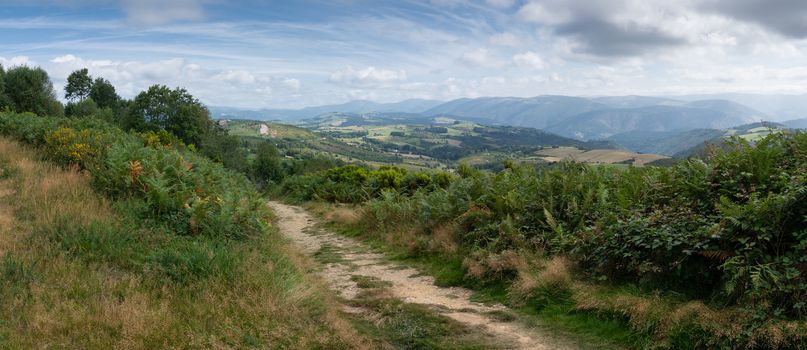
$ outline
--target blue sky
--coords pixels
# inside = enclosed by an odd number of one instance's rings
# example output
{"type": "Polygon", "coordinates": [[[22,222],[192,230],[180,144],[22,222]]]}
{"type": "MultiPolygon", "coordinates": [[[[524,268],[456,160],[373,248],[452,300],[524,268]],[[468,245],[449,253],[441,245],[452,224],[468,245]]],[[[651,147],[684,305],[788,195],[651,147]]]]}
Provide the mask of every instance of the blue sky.
{"type": "Polygon", "coordinates": [[[666,95],[725,92],[806,93],[807,85],[807,2],[798,0],[431,0],[368,1],[358,0],[309,1],[137,0],[4,0],[0,2],[0,64],[6,67],[22,64],[42,66],[49,71],[58,90],[71,70],[86,67],[113,82],[124,97],[130,97],[154,83],[182,86],[209,105],[258,108],[269,107],[297,107],[367,99],[385,102],[414,98],[448,99],[483,96],[531,96],[543,94],[596,95],[666,95]]]}

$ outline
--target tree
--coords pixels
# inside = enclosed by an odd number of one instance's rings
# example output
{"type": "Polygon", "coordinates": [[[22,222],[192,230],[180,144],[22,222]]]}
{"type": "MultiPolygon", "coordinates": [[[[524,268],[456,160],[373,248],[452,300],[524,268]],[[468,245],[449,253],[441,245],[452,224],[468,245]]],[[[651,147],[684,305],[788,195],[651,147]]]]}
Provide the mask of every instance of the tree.
{"type": "Polygon", "coordinates": [[[88,73],[88,69],[86,68],[74,71],[67,77],[67,84],[65,87],[65,98],[72,101],[81,101],[90,96],[90,92],[93,85],[92,77],[88,73]]]}
{"type": "Polygon", "coordinates": [[[150,131],[167,130],[178,137],[187,144],[198,145],[204,135],[212,130],[213,124],[209,117],[209,110],[183,88],[171,89],[163,85],[153,85],[146,91],[140,93],[132,102],[127,115],[123,121],[124,128],[142,131],[150,131]]]}
{"type": "Polygon", "coordinates": [[[80,117],[93,116],[97,114],[99,109],[97,105],[92,98],[87,98],[77,102],[69,102],[65,107],[65,115],[69,117],[80,117]]]}
{"type": "Polygon", "coordinates": [[[5,93],[5,82],[4,84],[5,76],[5,71],[2,65],[0,65],[0,111],[7,107],[10,107],[10,102],[7,97],[5,93]]]}
{"type": "Polygon", "coordinates": [[[259,145],[256,152],[256,157],[253,165],[254,169],[255,177],[261,180],[268,181],[272,181],[276,183],[280,182],[284,176],[284,172],[278,151],[270,142],[266,141],[259,145]]]}
{"type": "Polygon", "coordinates": [[[31,68],[27,66],[19,66],[11,69],[5,73],[5,94],[9,102],[11,109],[17,112],[32,112],[38,115],[45,116],[63,116],[63,107],[60,102],[56,100],[52,83],[47,73],[41,68],[31,68]]]}
{"type": "Polygon", "coordinates": [[[120,98],[116,92],[115,88],[108,80],[101,78],[96,78],[93,83],[88,96],[96,103],[99,108],[109,108],[116,109],[119,104],[120,98]]]}

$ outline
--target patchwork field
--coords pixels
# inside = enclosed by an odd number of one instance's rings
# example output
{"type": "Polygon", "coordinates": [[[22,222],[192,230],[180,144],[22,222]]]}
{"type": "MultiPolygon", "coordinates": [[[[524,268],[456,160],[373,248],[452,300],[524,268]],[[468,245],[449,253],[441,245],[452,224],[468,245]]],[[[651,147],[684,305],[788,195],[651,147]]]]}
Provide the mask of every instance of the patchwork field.
{"type": "Polygon", "coordinates": [[[536,152],[539,157],[547,162],[558,162],[564,159],[571,159],[575,161],[596,164],[631,164],[637,166],[643,166],[658,160],[669,159],[669,157],[653,154],[644,154],[621,150],[602,149],[588,150],[589,151],[572,148],[563,147],[561,148],[554,148],[541,150],[536,152]]]}
{"type": "Polygon", "coordinates": [[[220,122],[234,135],[249,138],[271,139],[280,147],[300,148],[304,147],[347,162],[363,162],[372,167],[395,165],[415,170],[428,169],[449,169],[463,163],[482,168],[498,168],[505,159],[534,165],[558,162],[567,158],[577,161],[595,164],[630,164],[640,166],[669,157],[619,150],[612,144],[600,141],[586,142],[567,138],[536,129],[486,125],[444,117],[431,118],[402,115],[332,113],[313,119],[302,121],[295,126],[263,121],[229,120],[220,122]]]}

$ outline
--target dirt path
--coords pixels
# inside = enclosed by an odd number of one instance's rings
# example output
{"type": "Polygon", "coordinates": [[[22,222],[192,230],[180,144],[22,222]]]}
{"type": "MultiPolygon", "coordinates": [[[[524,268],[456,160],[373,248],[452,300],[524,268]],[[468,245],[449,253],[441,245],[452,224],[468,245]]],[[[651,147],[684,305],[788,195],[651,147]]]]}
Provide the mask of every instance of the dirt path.
{"type": "MultiPolygon", "coordinates": [[[[282,233],[304,248],[307,254],[321,253],[325,250],[339,257],[332,262],[324,263],[321,274],[342,297],[348,300],[355,299],[361,290],[353,276],[365,276],[385,283],[390,293],[405,302],[426,305],[437,312],[470,327],[483,330],[495,339],[495,343],[505,348],[520,349],[574,349],[578,348],[540,329],[531,328],[516,322],[505,322],[497,320],[491,313],[506,311],[507,307],[500,305],[485,305],[470,301],[471,293],[468,289],[454,287],[448,288],[435,286],[433,278],[422,275],[415,269],[391,263],[385,259],[383,254],[374,253],[358,241],[315,228],[315,221],[304,209],[277,202],[268,203],[278,217],[277,223],[282,233]]],[[[347,312],[361,312],[346,307],[347,312]]]]}

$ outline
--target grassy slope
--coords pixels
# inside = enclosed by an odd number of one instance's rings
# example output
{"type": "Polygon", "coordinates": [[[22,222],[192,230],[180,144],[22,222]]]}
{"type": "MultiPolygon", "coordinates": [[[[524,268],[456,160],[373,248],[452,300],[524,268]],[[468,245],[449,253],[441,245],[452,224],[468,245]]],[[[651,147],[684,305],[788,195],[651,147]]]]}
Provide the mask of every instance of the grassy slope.
{"type": "Polygon", "coordinates": [[[139,200],[109,201],[99,197],[89,186],[88,177],[74,170],[64,170],[42,161],[36,151],[0,137],[0,348],[31,348],[43,346],[92,349],[201,348],[363,348],[366,341],[336,312],[335,304],[319,282],[306,274],[309,262],[282,243],[274,233],[240,242],[178,236],[155,223],[141,222],[135,214],[144,207],[139,200]]]}
{"type": "Polygon", "coordinates": [[[226,127],[230,135],[238,136],[248,141],[272,140],[275,145],[282,149],[323,154],[338,159],[348,162],[365,162],[377,166],[399,164],[402,160],[393,154],[364,149],[336,139],[320,135],[308,130],[294,126],[270,122],[243,120],[229,120],[226,127]],[[261,125],[266,125],[269,129],[269,135],[260,135],[260,130],[261,125]]]}
{"type": "MultiPolygon", "coordinates": [[[[409,145],[421,148],[438,147],[446,144],[459,147],[471,147],[475,149],[471,155],[465,156],[458,162],[442,162],[449,166],[461,162],[473,165],[495,164],[504,159],[510,159],[526,163],[540,163],[558,161],[564,157],[555,158],[550,148],[536,152],[530,152],[531,147],[551,146],[562,139],[543,134],[538,130],[484,126],[476,123],[464,122],[459,124],[435,124],[447,128],[447,133],[434,133],[421,131],[432,124],[397,124],[336,126],[326,125],[315,126],[314,130],[334,132],[346,132],[366,131],[369,138],[401,146],[409,145]],[[484,145],[468,146],[461,141],[462,136],[478,137],[477,142],[483,142],[484,145]],[[499,147],[508,145],[517,146],[525,151],[515,152],[505,150],[497,151],[499,147]],[[534,138],[522,137],[517,141],[511,138],[532,131],[534,138]],[[390,136],[392,131],[403,132],[405,136],[390,136]],[[486,130],[482,135],[476,131],[477,127],[486,130]],[[546,142],[542,145],[540,141],[546,137],[546,142]],[[544,151],[551,157],[545,157],[544,151]]],[[[588,151],[569,146],[561,148],[576,150],[575,154],[569,156],[578,161],[587,163],[606,164],[629,162],[639,166],[665,157],[652,154],[640,154],[614,149],[597,149],[588,151]]],[[[359,137],[343,140],[359,145],[365,142],[359,137]]],[[[572,140],[568,142],[577,142],[581,147],[584,143],[572,140]]]]}

